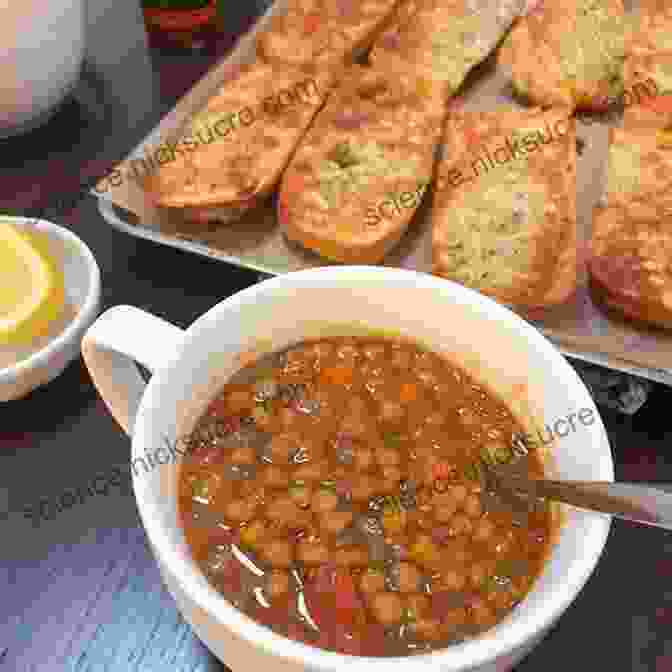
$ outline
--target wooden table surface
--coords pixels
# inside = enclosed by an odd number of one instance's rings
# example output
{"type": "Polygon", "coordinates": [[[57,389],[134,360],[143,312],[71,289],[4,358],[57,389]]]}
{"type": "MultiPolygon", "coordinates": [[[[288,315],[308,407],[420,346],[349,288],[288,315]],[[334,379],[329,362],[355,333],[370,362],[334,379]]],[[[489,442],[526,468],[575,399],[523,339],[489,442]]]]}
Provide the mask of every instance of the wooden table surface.
{"type": "MultiPolygon", "coordinates": [[[[22,401],[0,405],[0,672],[188,672],[223,669],[183,620],[163,586],[147,543],[127,477],[114,486],[104,479],[117,467],[128,464],[129,442],[98,399],[81,361],[76,361],[56,381],[22,401]],[[82,492],[81,502],[59,512],[53,503],[68,489],[82,492]],[[42,505],[43,517],[31,516],[42,505]]],[[[102,270],[104,308],[127,302],[185,327],[220,300],[257,281],[254,274],[115,232],[98,214],[95,197],[77,199],[81,184],[90,185],[138,143],[192,84],[222,55],[265,7],[260,3],[231,0],[225,33],[215,53],[168,54],[148,51],[137,0],[119,0],[90,9],[87,65],[74,96],[46,126],[25,136],[0,143],[0,211],[32,215],[44,211],[46,217],[71,228],[90,246],[102,270]]],[[[672,537],[664,531],[615,522],[603,558],[583,591],[542,644],[517,669],[522,672],[555,670],[672,671],[672,537]]],[[[603,409],[617,465],[617,480],[672,481],[669,418],[672,390],[657,385],[645,407],[631,418],[603,409]]]]}

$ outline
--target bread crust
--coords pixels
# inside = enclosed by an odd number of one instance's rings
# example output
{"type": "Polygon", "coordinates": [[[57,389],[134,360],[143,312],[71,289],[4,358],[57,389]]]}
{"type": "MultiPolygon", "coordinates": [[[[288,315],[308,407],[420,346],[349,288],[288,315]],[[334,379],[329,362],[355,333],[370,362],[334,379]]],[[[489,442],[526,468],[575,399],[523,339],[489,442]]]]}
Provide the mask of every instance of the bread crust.
{"type": "Polygon", "coordinates": [[[210,99],[205,108],[190,121],[178,141],[184,148],[189,137],[196,141],[196,147],[184,151],[152,173],[143,176],[141,183],[157,207],[182,210],[185,216],[201,221],[231,221],[271,193],[299,141],[326,98],[335,81],[328,71],[311,68],[290,68],[257,62],[243,68],[210,99]]]}
{"type": "Polygon", "coordinates": [[[353,66],[318,116],[293,158],[283,177],[278,198],[278,218],[286,237],[330,260],[347,263],[377,263],[399,242],[424,194],[421,183],[430,183],[435,152],[440,136],[444,108],[441,96],[424,82],[405,73],[353,66]],[[396,197],[406,200],[406,204],[391,211],[384,203],[396,197]]]}
{"type": "Polygon", "coordinates": [[[289,0],[286,12],[274,15],[265,30],[257,37],[256,46],[259,58],[269,63],[297,66],[314,64],[320,67],[337,66],[350,63],[355,55],[369,47],[378,34],[394,21],[394,13],[400,6],[400,0],[300,0],[289,0]]]}
{"type": "Polygon", "coordinates": [[[369,56],[369,62],[380,68],[391,68],[416,72],[422,77],[443,87],[445,97],[449,96],[459,89],[470,70],[485,59],[504,35],[516,17],[520,16],[523,10],[524,0],[410,0],[403,8],[403,16],[376,41],[369,56]]]}
{"type": "Polygon", "coordinates": [[[576,161],[575,123],[569,108],[522,110],[504,107],[492,112],[453,112],[448,118],[444,134],[444,156],[440,162],[432,212],[433,272],[471,287],[504,303],[520,309],[540,309],[563,303],[575,292],[577,280],[576,161]],[[522,148],[506,167],[492,159],[516,141],[516,133],[527,150],[523,155],[522,148]],[[487,173],[480,170],[490,165],[487,173]]]}
{"type": "Polygon", "coordinates": [[[595,211],[590,249],[589,269],[594,298],[601,304],[630,318],[672,329],[672,140],[656,131],[652,131],[646,118],[638,118],[633,109],[626,126],[610,130],[610,156],[605,197],[595,211]]]}
{"type": "MultiPolygon", "coordinates": [[[[515,23],[499,54],[500,62],[509,69],[512,84],[518,95],[534,104],[544,106],[569,106],[575,109],[593,112],[605,111],[613,99],[622,93],[621,81],[610,84],[608,71],[601,66],[602,73],[593,75],[596,58],[585,59],[582,66],[579,56],[583,50],[593,48],[598,35],[577,30],[583,21],[580,4],[586,0],[575,0],[571,3],[546,0],[536,4],[534,9],[515,23]],[[572,44],[571,40],[576,40],[576,75],[569,75],[567,53],[573,51],[566,46],[572,44]]],[[[615,31],[613,35],[618,35],[618,47],[615,51],[618,55],[609,69],[618,75],[622,69],[626,38],[628,32],[622,0],[599,0],[608,16],[620,22],[621,29],[615,31]]],[[[598,61],[604,66],[611,60],[600,56],[598,61]]]]}

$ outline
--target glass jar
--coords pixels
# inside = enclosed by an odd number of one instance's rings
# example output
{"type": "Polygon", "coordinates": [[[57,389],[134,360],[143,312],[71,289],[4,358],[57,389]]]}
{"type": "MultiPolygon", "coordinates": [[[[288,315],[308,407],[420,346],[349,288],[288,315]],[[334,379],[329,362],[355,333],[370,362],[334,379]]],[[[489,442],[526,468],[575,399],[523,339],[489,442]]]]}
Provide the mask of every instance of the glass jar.
{"type": "Polygon", "coordinates": [[[150,46],[181,46],[193,48],[199,48],[214,37],[218,28],[218,0],[142,0],[143,13],[150,43],[150,46]]]}

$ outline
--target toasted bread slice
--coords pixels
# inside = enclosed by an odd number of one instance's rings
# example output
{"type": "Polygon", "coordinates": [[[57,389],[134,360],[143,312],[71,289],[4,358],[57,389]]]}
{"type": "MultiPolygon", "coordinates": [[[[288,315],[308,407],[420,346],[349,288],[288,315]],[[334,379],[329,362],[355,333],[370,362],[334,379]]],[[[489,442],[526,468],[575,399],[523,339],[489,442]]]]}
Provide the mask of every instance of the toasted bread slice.
{"type": "Polygon", "coordinates": [[[591,111],[605,111],[614,99],[620,99],[623,92],[622,72],[626,40],[633,19],[625,14],[622,0],[574,0],[570,3],[548,0],[542,0],[523,18],[515,23],[500,52],[500,62],[508,68],[514,90],[521,97],[541,106],[570,106],[576,109],[591,111]]]}
{"type": "Polygon", "coordinates": [[[657,219],[656,208],[641,202],[636,207],[623,210],[614,205],[596,212],[594,223],[597,236],[593,246],[594,251],[589,263],[591,293],[597,303],[630,319],[672,329],[672,274],[669,269],[672,256],[672,238],[669,232],[672,222],[669,217],[665,220],[657,219]]]}
{"type": "Polygon", "coordinates": [[[672,126],[672,52],[641,54],[627,58],[624,68],[625,85],[624,102],[624,120],[626,125],[635,124],[641,124],[646,121],[652,131],[672,126]]]}
{"type": "Polygon", "coordinates": [[[392,67],[416,72],[424,78],[442,84],[446,97],[457,91],[471,69],[486,58],[505,34],[516,17],[520,16],[524,6],[523,0],[413,0],[405,6],[404,20],[397,20],[375,43],[369,58],[370,62],[380,68],[392,67]]]}
{"type": "Polygon", "coordinates": [[[570,117],[571,108],[522,110],[506,107],[490,112],[454,112],[448,118],[444,135],[444,156],[440,162],[432,212],[433,273],[461,283],[516,308],[545,308],[564,302],[576,289],[577,262],[575,121],[570,117]]]}
{"type": "Polygon", "coordinates": [[[378,263],[399,240],[406,229],[431,179],[435,150],[439,140],[444,106],[437,89],[406,73],[353,66],[316,118],[284,175],[279,195],[278,216],[285,235],[292,240],[330,260],[349,263],[378,263]]]}
{"type": "Polygon", "coordinates": [[[317,70],[313,68],[291,68],[256,62],[240,70],[234,79],[226,83],[201,112],[194,117],[174,146],[173,157],[155,171],[140,175],[143,186],[156,205],[163,208],[180,209],[186,218],[202,221],[229,221],[237,217],[272,191],[300,139],[323,103],[334,81],[328,70],[317,70]]]}
{"type": "Polygon", "coordinates": [[[289,0],[287,11],[273,16],[268,26],[257,38],[257,52],[260,58],[270,63],[298,66],[315,64],[321,66],[349,64],[354,57],[370,46],[375,37],[393,20],[395,11],[399,6],[400,0],[289,0]]]}
{"type": "Polygon", "coordinates": [[[639,119],[634,107],[623,127],[610,129],[610,149],[604,198],[594,213],[589,265],[593,294],[598,302],[631,318],[669,328],[672,328],[672,138],[668,132],[652,130],[645,112],[639,119]]]}
{"type": "Polygon", "coordinates": [[[638,22],[634,25],[632,33],[627,43],[627,50],[629,55],[638,55],[647,53],[672,51],[672,6],[668,0],[639,0],[638,22]]]}
{"type": "Polygon", "coordinates": [[[639,123],[646,119],[652,129],[662,128],[672,125],[672,7],[666,7],[657,2],[650,2],[641,9],[639,30],[634,31],[627,45],[624,72],[625,92],[624,96],[625,118],[626,127],[632,122],[639,123]]]}

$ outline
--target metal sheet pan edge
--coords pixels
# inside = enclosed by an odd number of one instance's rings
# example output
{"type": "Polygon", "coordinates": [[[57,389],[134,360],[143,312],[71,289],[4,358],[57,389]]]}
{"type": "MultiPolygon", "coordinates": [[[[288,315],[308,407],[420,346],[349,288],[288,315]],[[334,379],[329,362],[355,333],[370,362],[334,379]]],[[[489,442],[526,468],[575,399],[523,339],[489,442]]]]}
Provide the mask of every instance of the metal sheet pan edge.
{"type": "MultiPolygon", "coordinates": [[[[235,256],[215,253],[212,248],[190,241],[166,235],[148,228],[131,224],[123,220],[115,210],[120,210],[109,200],[92,192],[98,199],[99,213],[113,228],[126,234],[200,255],[207,258],[225,262],[231,265],[257,272],[262,276],[267,275],[271,276],[278,275],[277,271],[263,265],[246,262],[235,256]]],[[[625,373],[648,379],[665,385],[672,386],[672,371],[661,369],[646,368],[619,362],[615,362],[607,356],[597,353],[575,351],[560,345],[549,338],[563,355],[625,373]]]]}

